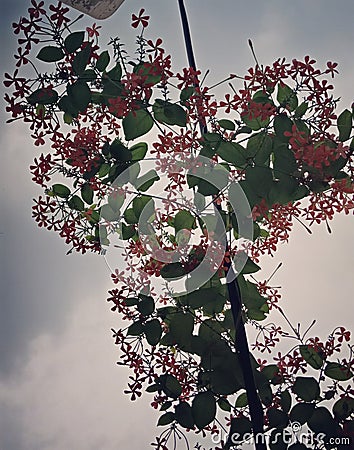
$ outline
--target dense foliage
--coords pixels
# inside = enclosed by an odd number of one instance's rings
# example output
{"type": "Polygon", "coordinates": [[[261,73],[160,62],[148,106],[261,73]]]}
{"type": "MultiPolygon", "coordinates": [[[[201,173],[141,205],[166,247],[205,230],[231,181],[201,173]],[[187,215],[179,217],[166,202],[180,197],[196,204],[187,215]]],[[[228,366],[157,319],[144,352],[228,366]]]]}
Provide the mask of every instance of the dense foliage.
{"type": "Polygon", "coordinates": [[[174,74],[171,59],[162,46],[162,38],[155,42],[143,36],[150,19],[142,10],[132,18],[134,28],[141,27],[135,58],[130,58],[118,38],[111,40],[108,50],[102,50],[98,43],[99,27],[95,25],[82,31],[61,3],[46,10],[43,3],[32,0],[28,15],[12,26],[20,39],[14,74],[5,74],[7,110],[12,120],[22,120],[28,124],[35,146],[49,145],[49,151],[36,157],[30,169],[34,180],[44,191],[33,205],[33,216],[38,225],[57,232],[71,246],[69,251],[106,253],[115,287],[110,290],[108,301],[127,324],[113,334],[120,351],[120,363],[131,368],[127,391],[133,401],[145,390],[153,394],[152,406],[162,412],[158,425],[167,427],[152,446],[164,450],[187,430],[219,437],[219,448],[228,448],[243,441],[252,430],[247,395],[238,353],[235,326],[227,286],[235,271],[243,305],[239,319],[257,331],[251,357],[257,389],[264,411],[264,421],[271,449],[345,448],[330,438],[354,436],[354,392],[348,382],[353,378],[353,351],[348,330],[338,326],[325,341],[289,324],[289,331],[267,321],[271,312],[285,317],[278,290],[254,278],[262,254],[273,255],[280,244],[288,241],[294,220],[301,221],[307,229],[314,223],[329,222],[337,212],[349,214],[354,207],[353,111],[346,109],[339,114],[331,80],[337,71],[335,63],[329,62],[323,70],[309,57],[289,62],[282,58],[267,66],[257,63],[243,76],[232,74],[213,87],[208,87],[200,72],[188,67],[174,74]],[[288,353],[275,353],[280,341],[291,335],[294,345],[288,353]],[[216,87],[226,82],[230,89],[219,101],[213,93],[216,87]],[[291,439],[285,440],[284,430],[290,429],[291,439]],[[302,425],[309,442],[299,435],[302,425]]]}

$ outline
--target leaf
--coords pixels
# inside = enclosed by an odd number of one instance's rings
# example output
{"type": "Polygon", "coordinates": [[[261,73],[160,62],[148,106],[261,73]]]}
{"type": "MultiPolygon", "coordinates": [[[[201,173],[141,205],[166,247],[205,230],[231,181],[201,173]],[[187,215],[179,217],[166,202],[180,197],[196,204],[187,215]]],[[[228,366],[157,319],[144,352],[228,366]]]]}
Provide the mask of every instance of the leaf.
{"type": "Polygon", "coordinates": [[[101,72],[102,72],[106,69],[109,64],[110,60],[110,56],[108,51],[103,51],[100,55],[96,63],[96,69],[101,72]]]}
{"type": "Polygon", "coordinates": [[[229,412],[231,411],[231,406],[228,400],[222,397],[218,399],[217,403],[221,410],[229,412]]]}
{"type": "Polygon", "coordinates": [[[39,104],[43,105],[52,104],[56,103],[58,99],[58,94],[54,89],[48,88],[42,88],[33,92],[28,98],[28,102],[32,105],[39,104]]]}
{"type": "Polygon", "coordinates": [[[89,184],[87,183],[85,183],[81,188],[81,196],[84,201],[88,204],[91,205],[93,202],[93,197],[94,193],[89,184]]]}
{"type": "Polygon", "coordinates": [[[138,178],[134,181],[134,186],[140,191],[144,192],[148,190],[155,182],[160,180],[160,178],[155,170],[156,169],[151,169],[146,173],[142,176],[138,178]]]}
{"type": "Polygon", "coordinates": [[[234,131],[236,127],[234,122],[230,120],[226,119],[217,120],[220,127],[226,130],[234,131]]]}
{"type": "Polygon", "coordinates": [[[65,57],[64,53],[61,48],[53,46],[46,46],[41,49],[37,55],[37,59],[38,59],[44,62],[55,62],[59,61],[65,57]]]}
{"type": "Polygon", "coordinates": [[[192,429],[194,426],[194,421],[192,413],[192,409],[190,405],[186,402],[180,402],[175,408],[175,417],[178,423],[183,427],[188,429],[192,429]]]}
{"type": "Polygon", "coordinates": [[[211,391],[198,393],[194,398],[192,404],[192,412],[194,421],[196,425],[199,429],[202,429],[214,420],[216,415],[216,402],[214,396],[211,391]]]}
{"type": "Polygon", "coordinates": [[[298,422],[302,425],[306,423],[313,413],[315,409],[315,404],[311,403],[297,403],[292,409],[289,415],[291,421],[294,422],[298,422]]]}
{"type": "Polygon", "coordinates": [[[296,109],[294,114],[296,118],[301,118],[306,112],[308,108],[308,103],[304,102],[302,102],[296,109]]]}
{"type": "Polygon", "coordinates": [[[300,353],[301,355],[308,364],[315,369],[319,370],[322,366],[324,361],[321,355],[312,346],[308,345],[300,345],[299,350],[300,348],[300,353]]]}
{"type": "Polygon", "coordinates": [[[354,413],[354,398],[347,397],[343,397],[338,400],[333,406],[333,413],[335,417],[336,418],[340,420],[344,420],[349,417],[354,413]]]}
{"type": "Polygon", "coordinates": [[[293,386],[293,392],[299,397],[306,402],[309,402],[318,399],[320,392],[320,388],[318,383],[316,379],[312,377],[297,377],[293,386]]]}
{"type": "Polygon", "coordinates": [[[324,373],[328,377],[338,381],[346,381],[352,378],[353,377],[353,373],[349,370],[349,368],[338,363],[334,362],[328,362],[325,368],[324,373]]]}
{"type": "Polygon", "coordinates": [[[247,394],[245,391],[244,393],[240,394],[236,400],[235,405],[235,407],[246,407],[248,405],[248,401],[247,394]]]}
{"type": "Polygon", "coordinates": [[[195,92],[195,87],[188,87],[183,89],[182,89],[180,93],[180,100],[183,105],[195,92]]]}
{"type": "Polygon", "coordinates": [[[148,147],[147,143],[143,142],[141,142],[134,145],[129,149],[131,153],[131,160],[134,161],[139,161],[143,159],[147,153],[148,147]]]}
{"type": "Polygon", "coordinates": [[[176,215],[174,219],[174,225],[175,231],[176,233],[181,230],[185,229],[190,230],[195,227],[195,217],[187,210],[180,210],[176,215]]]}
{"type": "Polygon", "coordinates": [[[127,240],[133,237],[136,233],[135,229],[133,225],[127,225],[122,222],[121,225],[121,236],[123,240],[127,240]]]}
{"type": "Polygon", "coordinates": [[[144,330],[144,328],[142,322],[139,320],[130,325],[127,331],[128,336],[129,335],[136,336],[143,334],[144,330]]]}
{"type": "Polygon", "coordinates": [[[276,137],[282,142],[286,142],[286,144],[289,140],[289,137],[288,137],[283,134],[287,131],[287,132],[291,132],[293,123],[289,117],[285,114],[283,113],[276,116],[275,115],[274,122],[274,128],[276,135],[276,137]]]}
{"type": "Polygon", "coordinates": [[[283,411],[274,407],[272,407],[268,409],[267,414],[269,422],[269,426],[272,428],[285,428],[288,424],[289,422],[288,415],[283,411]]]}
{"type": "Polygon", "coordinates": [[[179,262],[167,264],[160,270],[160,274],[163,278],[168,280],[169,279],[179,278],[183,277],[186,273],[186,270],[185,270],[180,262],[179,262]]]}
{"type": "Polygon", "coordinates": [[[147,341],[151,346],[156,346],[159,342],[161,338],[162,332],[161,324],[160,323],[158,319],[153,319],[145,323],[144,330],[147,341]]]}
{"type": "Polygon", "coordinates": [[[261,268],[249,258],[248,258],[246,263],[241,273],[244,274],[249,274],[254,273],[260,270],[261,268]]]}
{"type": "Polygon", "coordinates": [[[85,31],[80,31],[78,32],[74,32],[68,35],[65,39],[64,44],[65,48],[69,53],[73,53],[80,48],[84,40],[85,31]]]}
{"type": "Polygon", "coordinates": [[[92,44],[88,43],[82,50],[77,53],[72,62],[72,67],[75,74],[79,76],[83,74],[89,61],[91,54],[91,48],[92,44]]]}
{"type": "Polygon", "coordinates": [[[247,153],[244,147],[238,143],[222,141],[219,145],[217,149],[217,153],[223,160],[232,164],[237,167],[242,168],[247,164],[247,153]]]}
{"type": "Polygon", "coordinates": [[[269,159],[272,151],[272,147],[273,143],[272,138],[266,133],[262,132],[251,136],[247,143],[247,150],[246,150],[248,158],[252,158],[257,165],[262,165],[266,163],[269,165],[269,159]]]}
{"type": "Polygon", "coordinates": [[[339,139],[342,143],[343,142],[349,139],[351,133],[352,127],[352,116],[351,112],[347,109],[346,109],[339,115],[337,121],[337,125],[339,133],[339,139]]]}
{"type": "Polygon", "coordinates": [[[287,390],[286,391],[282,391],[280,395],[280,404],[284,412],[288,413],[290,411],[292,400],[291,396],[287,390]]]}
{"type": "Polygon", "coordinates": [[[316,407],[311,417],[307,421],[308,427],[315,433],[323,433],[331,435],[335,434],[337,430],[337,425],[334,419],[328,409],[324,407],[316,407]]]}
{"type": "Polygon", "coordinates": [[[68,187],[61,184],[55,184],[52,186],[52,190],[55,196],[57,196],[61,198],[68,198],[70,194],[71,191],[70,190],[68,187]]]}
{"type": "Polygon", "coordinates": [[[296,93],[292,90],[289,86],[282,82],[280,82],[278,86],[277,99],[277,100],[281,106],[288,106],[290,110],[290,111],[294,111],[298,106],[298,101],[296,93]]]}
{"type": "Polygon", "coordinates": [[[134,212],[133,208],[129,208],[124,211],[123,216],[127,223],[130,224],[134,224],[138,223],[139,219],[136,216],[134,212]]]}
{"type": "Polygon", "coordinates": [[[91,92],[86,82],[82,81],[77,81],[72,84],[67,86],[67,91],[69,98],[70,102],[80,111],[85,111],[91,100],[91,92]]]}
{"type": "Polygon", "coordinates": [[[158,381],[163,391],[168,397],[175,398],[175,399],[179,397],[180,396],[182,392],[182,388],[178,380],[173,376],[169,374],[162,374],[158,379],[158,381]]]}
{"type": "Polygon", "coordinates": [[[157,425],[159,426],[163,426],[167,425],[171,423],[175,420],[175,414],[171,412],[167,412],[161,416],[158,421],[157,425]]]}
{"type": "Polygon", "coordinates": [[[170,125],[177,125],[181,127],[185,127],[187,120],[187,114],[185,110],[180,106],[176,104],[168,102],[164,100],[156,99],[153,108],[153,114],[155,119],[159,122],[164,123],[170,125]]]}
{"type": "Polygon", "coordinates": [[[132,203],[132,208],[137,219],[139,219],[141,214],[143,211],[145,207],[149,208],[149,212],[154,210],[154,202],[150,196],[144,195],[139,196],[135,197],[132,203]]]}
{"type": "Polygon", "coordinates": [[[82,200],[79,196],[75,195],[73,195],[68,202],[68,205],[71,209],[79,211],[83,211],[84,209],[84,204],[82,200]]]}
{"type": "Polygon", "coordinates": [[[137,306],[139,312],[145,317],[150,315],[154,312],[155,306],[154,301],[152,297],[139,294],[139,298],[140,300],[137,306]]]}
{"type": "Polygon", "coordinates": [[[113,211],[119,211],[124,202],[125,198],[124,195],[122,195],[117,192],[113,192],[109,195],[108,199],[108,203],[110,207],[111,207],[113,211]]]}
{"type": "Polygon", "coordinates": [[[123,120],[123,127],[126,140],[132,140],[137,138],[146,134],[150,131],[153,126],[153,120],[148,112],[143,109],[139,109],[141,110],[133,111],[129,112],[123,120]]]}

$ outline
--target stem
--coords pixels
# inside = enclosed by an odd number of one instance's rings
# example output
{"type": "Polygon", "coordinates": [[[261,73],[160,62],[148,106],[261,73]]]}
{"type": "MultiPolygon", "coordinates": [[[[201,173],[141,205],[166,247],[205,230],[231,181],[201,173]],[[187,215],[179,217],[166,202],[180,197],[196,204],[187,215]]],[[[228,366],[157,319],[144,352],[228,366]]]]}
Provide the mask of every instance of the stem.
{"type": "MultiPolygon", "coordinates": [[[[232,311],[236,334],[235,339],[237,353],[239,357],[243,375],[248,401],[253,432],[255,439],[255,446],[256,450],[266,450],[266,446],[259,437],[264,435],[263,409],[256,388],[253,371],[251,363],[247,337],[242,317],[242,301],[239,286],[236,277],[233,281],[227,284],[232,311]]],[[[188,60],[190,67],[196,70],[196,65],[192,45],[191,38],[187,16],[183,0],[178,0],[188,60]]],[[[208,131],[205,126],[200,122],[201,135],[208,131]]],[[[215,208],[220,210],[220,206],[214,203],[215,208]]],[[[226,242],[226,251],[229,245],[226,242]]],[[[230,264],[229,271],[232,269],[230,264]]]]}

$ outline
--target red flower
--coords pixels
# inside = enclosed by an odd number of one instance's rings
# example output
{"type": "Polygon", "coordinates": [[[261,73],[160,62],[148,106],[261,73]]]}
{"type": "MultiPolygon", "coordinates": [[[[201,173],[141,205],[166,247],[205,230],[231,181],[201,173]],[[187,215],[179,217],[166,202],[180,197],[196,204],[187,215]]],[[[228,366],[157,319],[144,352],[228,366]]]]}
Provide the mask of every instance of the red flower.
{"type": "Polygon", "coordinates": [[[96,36],[97,38],[99,35],[99,29],[103,27],[99,26],[97,26],[95,22],[90,29],[90,27],[85,28],[88,34],[89,37],[91,38],[96,36]]]}
{"type": "Polygon", "coordinates": [[[150,17],[151,16],[143,16],[145,10],[146,9],[142,8],[137,16],[134,14],[132,14],[132,27],[136,28],[141,24],[143,28],[147,27],[148,25],[148,21],[150,17]]]}

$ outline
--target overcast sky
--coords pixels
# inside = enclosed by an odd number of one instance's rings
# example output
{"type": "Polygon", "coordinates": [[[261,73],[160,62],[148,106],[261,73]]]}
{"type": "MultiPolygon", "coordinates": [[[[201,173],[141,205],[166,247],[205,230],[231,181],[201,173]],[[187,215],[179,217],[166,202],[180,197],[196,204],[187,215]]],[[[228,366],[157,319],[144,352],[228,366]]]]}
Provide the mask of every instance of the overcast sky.
{"type": "MultiPolygon", "coordinates": [[[[148,448],[155,431],[156,416],[148,405],[151,396],[132,404],[122,393],[127,380],[127,371],[114,365],[118,357],[109,329],[120,324],[106,303],[106,291],[112,287],[107,269],[101,257],[90,255],[66,255],[67,247],[57,235],[38,228],[31,218],[32,198],[42,193],[32,182],[28,168],[38,151],[27,136],[26,128],[19,124],[5,125],[4,102],[0,111],[1,175],[0,250],[1,254],[0,349],[0,450],[113,450],[127,448],[134,450],[148,448]]],[[[210,82],[230,73],[244,73],[253,63],[247,44],[248,37],[253,40],[259,60],[266,64],[281,56],[300,58],[308,54],[324,64],[329,60],[338,61],[340,73],[336,82],[336,93],[342,97],[341,108],[349,107],[354,99],[353,84],[354,60],[352,56],[354,4],[351,0],[295,0],[291,2],[280,0],[186,0],[192,32],[197,64],[203,71],[210,69],[210,82]]],[[[282,260],[283,266],[274,279],[274,284],[282,286],[284,308],[294,322],[310,323],[314,318],[319,319],[314,331],[323,338],[338,324],[353,328],[354,256],[353,215],[338,218],[331,224],[333,232],[329,236],[324,225],[316,228],[310,237],[302,227],[296,227],[289,245],[283,246],[276,257],[266,263],[265,278],[282,260]]],[[[113,18],[99,23],[108,29],[102,43],[110,36],[119,35],[123,41],[132,43],[135,35],[130,26],[130,16],[144,6],[151,17],[150,35],[163,38],[177,70],[186,63],[176,0],[126,0],[113,18]]],[[[29,0],[2,0],[0,18],[1,42],[1,72],[12,71],[13,64],[12,55],[17,46],[10,24],[26,12],[29,0]]],[[[82,21],[82,29],[94,22],[87,18],[82,21]]]]}

